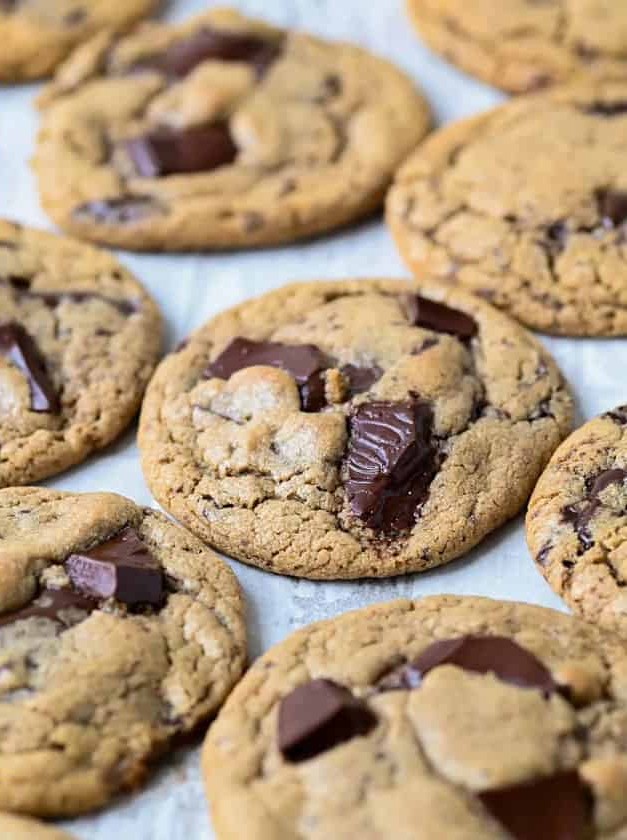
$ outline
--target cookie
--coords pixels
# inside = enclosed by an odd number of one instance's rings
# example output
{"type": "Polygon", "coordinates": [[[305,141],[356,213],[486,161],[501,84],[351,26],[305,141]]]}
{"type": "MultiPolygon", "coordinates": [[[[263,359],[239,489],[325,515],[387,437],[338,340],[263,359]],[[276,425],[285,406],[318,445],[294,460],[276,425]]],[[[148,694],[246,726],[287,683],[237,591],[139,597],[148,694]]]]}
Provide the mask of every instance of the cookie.
{"type": "Polygon", "coordinates": [[[581,74],[611,74],[627,72],[627,6],[615,0],[581,0],[565,3],[560,0],[501,0],[497,3],[491,0],[407,0],[408,12],[419,33],[433,49],[464,70],[493,85],[514,93],[528,92],[554,84],[566,82],[581,74]]]}
{"type": "Polygon", "coordinates": [[[211,10],[181,26],[148,26],[119,42],[103,37],[84,47],[61,72],[59,81],[49,93],[35,163],[44,207],[59,225],[78,236],[133,250],[223,249],[284,243],[326,232],[368,216],[380,206],[395,169],[427,131],[430,123],[429,107],[408,78],[390,64],[350,44],[326,42],[303,34],[275,29],[225,9],[211,10]]]}
{"type": "Polygon", "coordinates": [[[234,576],[225,563],[199,541],[158,513],[113,494],[70,494],[35,488],[11,488],[0,491],[0,779],[0,809],[44,816],[74,815],[102,806],[119,791],[140,785],[153,758],[164,751],[175,737],[192,731],[215,712],[243,671],[246,647],[242,597],[234,576]]]}
{"type": "Polygon", "coordinates": [[[616,635],[549,609],[472,597],[437,596],[418,601],[403,600],[371,607],[306,627],[269,651],[255,663],[228,700],[209,733],[203,750],[203,772],[218,839],[293,840],[364,838],[368,840],[506,840],[544,840],[623,837],[627,821],[627,673],[624,643],[616,635]]]}
{"type": "Polygon", "coordinates": [[[0,813],[0,836],[5,840],[72,840],[71,836],[56,827],[48,826],[32,820],[7,814],[0,813]]]}
{"type": "Polygon", "coordinates": [[[387,218],[400,250],[412,269],[479,294],[531,327],[551,333],[576,336],[618,336],[627,334],[627,181],[622,153],[627,139],[627,82],[585,82],[516,100],[486,114],[447,126],[422,144],[401,169],[388,199],[387,218]]]}
{"type": "Polygon", "coordinates": [[[90,0],[86,3],[75,0],[0,0],[0,39],[4,46],[0,59],[0,82],[15,82],[38,79],[50,75],[77,45],[101,31],[122,31],[149,14],[158,6],[158,0],[90,0]]]}
{"type": "Polygon", "coordinates": [[[557,450],[539,481],[530,501],[526,523],[528,544],[538,568],[556,592],[564,598],[571,608],[588,620],[618,627],[627,625],[627,595],[624,588],[627,582],[627,406],[621,406],[590,421],[573,433],[557,450]]]}
{"type": "Polygon", "coordinates": [[[173,515],[204,540],[236,558],[271,571],[302,577],[334,579],[389,576],[427,569],[458,557],[521,509],[554,448],[570,429],[573,400],[550,355],[518,325],[477,298],[429,285],[416,290],[401,280],[294,283],[215,317],[161,363],[148,389],[141,413],[139,437],[144,474],[155,497],[173,515]]]}
{"type": "Polygon", "coordinates": [[[84,460],[89,454],[111,442],[128,426],[139,408],[142,394],[158,357],[161,341],[161,318],[155,303],[133,276],[110,255],[88,246],[0,220],[0,487],[27,483],[48,477],[84,460]]]}

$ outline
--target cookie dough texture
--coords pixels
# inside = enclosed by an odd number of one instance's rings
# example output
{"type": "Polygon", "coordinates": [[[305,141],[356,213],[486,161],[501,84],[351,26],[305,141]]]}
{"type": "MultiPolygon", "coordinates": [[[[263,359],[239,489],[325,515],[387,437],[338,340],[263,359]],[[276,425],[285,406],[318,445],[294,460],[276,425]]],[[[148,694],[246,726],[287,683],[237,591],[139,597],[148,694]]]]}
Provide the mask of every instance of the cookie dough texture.
{"type": "Polygon", "coordinates": [[[50,476],[84,460],[89,454],[111,442],[128,426],[138,409],[146,383],[152,372],[161,347],[161,318],[156,304],[134,277],[109,254],[85,245],[0,220],[0,323],[15,322],[26,329],[36,344],[52,384],[59,397],[60,411],[32,411],[29,383],[21,370],[0,354],[0,487],[31,482],[50,476]]]}
{"type": "Polygon", "coordinates": [[[246,652],[242,597],[231,569],[199,541],[155,511],[140,508],[125,498],[109,494],[78,495],[33,488],[0,490],[0,616],[29,603],[43,586],[68,584],[62,565],[70,554],[110,538],[127,525],[135,529],[163,569],[167,583],[167,597],[162,609],[129,612],[113,598],[99,605],[81,621],[63,629],[50,619],[34,618],[0,626],[0,731],[0,809],[42,816],[74,815],[102,806],[117,792],[140,785],[151,759],[166,749],[173,737],[187,733],[215,712],[243,671],[246,652]]]}
{"type": "Polygon", "coordinates": [[[387,218],[399,248],[410,268],[482,295],[529,326],[559,335],[627,335],[627,182],[622,152],[627,138],[627,83],[590,81],[515,100],[483,115],[453,124],[428,138],[401,169],[388,199],[387,218]]]}
{"type": "Polygon", "coordinates": [[[594,795],[594,832],[587,836],[615,840],[624,836],[626,821],[627,677],[624,644],[614,635],[558,612],[533,606],[469,597],[437,596],[418,601],[398,601],[371,607],[304,628],[258,660],[234,691],[210,731],[204,747],[203,773],[219,840],[232,840],[244,836],[253,840],[309,840],[358,837],[368,840],[433,840],[503,840],[510,835],[483,809],[477,794],[577,768],[594,795]],[[504,635],[535,655],[576,701],[504,683],[491,673],[479,674],[446,664],[430,672],[415,690],[373,691],[380,677],[403,662],[415,660],[431,643],[468,634],[504,635]],[[365,700],[379,723],[368,735],[354,738],[308,760],[289,764],[277,749],[277,714],[280,701],[297,687],[319,677],[337,681],[365,700]]]}
{"type": "Polygon", "coordinates": [[[35,160],[44,207],[59,225],[79,236],[134,250],[222,249],[283,243],[328,231],[366,216],[380,206],[395,169],[430,128],[429,106],[410,80],[392,65],[350,44],[326,42],[301,33],[278,30],[225,9],[211,10],[181,26],[146,26],[121,41],[101,37],[77,52],[43,99],[48,102],[35,160]],[[150,131],[179,131],[213,123],[227,130],[235,147],[235,159],[212,170],[156,177],[139,177],[124,148],[124,141],[150,131]],[[263,39],[274,53],[263,66],[244,60],[197,60],[189,72],[172,79],[153,59],[206,32],[263,39]]]}
{"type": "Polygon", "coordinates": [[[59,829],[33,820],[15,816],[10,814],[0,813],[0,836],[5,840],[72,840],[71,836],[59,829]]]}
{"type": "Polygon", "coordinates": [[[559,447],[539,481],[530,502],[526,523],[528,544],[538,568],[558,594],[565,598],[571,608],[589,620],[622,628],[627,627],[627,594],[625,588],[627,580],[627,405],[597,417],[577,430],[559,447]]]}
{"type": "Polygon", "coordinates": [[[0,4],[0,38],[3,48],[0,58],[0,82],[15,82],[38,79],[50,75],[68,55],[74,47],[101,31],[123,31],[137,21],[151,13],[158,5],[158,0],[89,0],[85,3],[78,0],[3,0],[0,4]]]}
{"type": "Polygon", "coordinates": [[[514,93],[525,92],[567,81],[579,74],[593,74],[624,73],[627,68],[627,6],[615,0],[500,0],[407,0],[408,12],[419,33],[433,49],[458,66],[488,83],[514,93]]]}
{"type": "Polygon", "coordinates": [[[199,536],[229,555],[271,571],[310,578],[352,578],[396,575],[436,566],[465,553],[489,532],[520,511],[553,450],[570,429],[573,399],[553,361],[538,343],[518,325],[477,298],[435,286],[419,288],[421,295],[456,308],[474,318],[479,333],[468,343],[450,335],[410,325],[404,303],[413,288],[403,281],[362,280],[339,282],[314,282],[290,285],[221,314],[194,333],[182,349],[168,356],[157,369],[143,404],[139,436],[144,473],[154,495],[167,510],[199,536]],[[345,459],[348,442],[347,419],[364,403],[375,401],[404,402],[416,394],[433,412],[433,462],[440,465],[413,526],[409,531],[382,535],[354,515],[345,488],[345,459]],[[291,345],[313,344],[336,361],[337,368],[325,371],[328,407],[313,413],[302,411],[297,386],[291,374],[273,367],[246,367],[227,380],[204,376],[206,368],[236,336],[291,345]],[[340,366],[378,367],[379,377],[366,392],[346,399],[340,366]]]}

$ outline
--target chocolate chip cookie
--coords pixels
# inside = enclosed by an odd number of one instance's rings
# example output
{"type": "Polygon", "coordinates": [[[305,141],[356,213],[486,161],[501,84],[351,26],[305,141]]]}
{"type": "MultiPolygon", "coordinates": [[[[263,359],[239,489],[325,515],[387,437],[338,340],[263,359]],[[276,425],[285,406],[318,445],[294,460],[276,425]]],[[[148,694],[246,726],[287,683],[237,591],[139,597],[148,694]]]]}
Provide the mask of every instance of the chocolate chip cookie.
{"type": "Polygon", "coordinates": [[[623,837],[627,823],[627,673],[624,643],[614,634],[554,611],[528,605],[468,597],[439,596],[417,601],[398,601],[372,607],[304,628],[258,660],[234,691],[210,731],[203,752],[203,772],[219,840],[253,837],[259,840],[346,840],[357,837],[367,840],[506,840],[586,840],[623,837]]]}
{"type": "Polygon", "coordinates": [[[613,0],[497,0],[407,0],[408,11],[419,32],[433,49],[468,72],[504,90],[517,93],[529,91],[570,80],[578,74],[593,74],[624,73],[627,69],[627,5],[613,0]]]}
{"type": "Polygon", "coordinates": [[[10,814],[0,813],[0,837],[4,840],[72,840],[72,838],[65,832],[55,827],[48,826],[36,821],[16,816],[10,814]]]}
{"type": "Polygon", "coordinates": [[[111,494],[70,494],[35,488],[9,488],[0,491],[0,779],[0,809],[44,816],[72,815],[100,807],[119,791],[140,785],[151,759],[166,749],[174,737],[189,732],[215,712],[241,674],[247,654],[242,601],[236,579],[228,567],[202,543],[158,513],[111,494]]]}
{"type": "Polygon", "coordinates": [[[159,5],[157,0],[0,0],[0,38],[3,48],[0,58],[0,82],[10,82],[37,79],[50,75],[61,61],[66,58],[74,47],[101,31],[122,31],[152,12],[159,5]]]}
{"type": "Polygon", "coordinates": [[[380,206],[395,169],[427,131],[430,121],[428,106],[411,81],[393,66],[356,47],[272,28],[228,10],[211,10],[181,26],[147,26],[120,42],[103,36],[76,53],[44,100],[48,102],[35,160],[44,207],[60,226],[79,236],[135,250],[221,249],[283,243],[329,231],[368,215],[380,206]]]}
{"type": "Polygon", "coordinates": [[[27,483],[45,478],[84,460],[89,454],[111,442],[128,426],[138,409],[144,389],[153,370],[161,345],[161,319],[155,303],[133,276],[110,255],[88,246],[0,220],[0,487],[27,483]]]}
{"type": "Polygon", "coordinates": [[[433,286],[414,289],[404,281],[362,281],[296,283],[223,313],[194,333],[186,344],[161,363],[147,391],[140,422],[139,439],[145,476],[159,503],[202,538],[232,556],[271,571],[310,578],[353,578],[395,575],[434,567],[461,555],[521,509],[554,448],[570,429],[573,401],[553,360],[526,331],[479,299],[433,286]]]}
{"type": "Polygon", "coordinates": [[[627,335],[627,188],[623,152],[627,139],[627,82],[585,82],[514,101],[484,115],[450,125],[425,141],[400,171],[388,200],[387,219],[403,256],[415,272],[425,272],[449,284],[463,286],[503,308],[529,326],[559,335],[627,335]]]}
{"type": "Polygon", "coordinates": [[[551,585],[575,611],[592,621],[623,627],[627,626],[627,596],[624,588],[627,582],[627,406],[621,406],[587,423],[570,436],[557,450],[539,481],[530,502],[526,525],[529,547],[539,569],[551,585]]]}

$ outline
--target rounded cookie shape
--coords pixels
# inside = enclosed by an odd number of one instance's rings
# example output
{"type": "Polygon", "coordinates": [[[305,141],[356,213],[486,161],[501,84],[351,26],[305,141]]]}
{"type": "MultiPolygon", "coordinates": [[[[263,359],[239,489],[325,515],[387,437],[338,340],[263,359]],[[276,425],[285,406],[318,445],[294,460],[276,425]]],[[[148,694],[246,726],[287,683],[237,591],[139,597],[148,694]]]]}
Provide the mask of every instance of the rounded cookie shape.
{"type": "Polygon", "coordinates": [[[119,791],[140,785],[152,758],[163,752],[175,737],[189,732],[215,712],[242,673],[247,653],[242,599],[236,579],[226,564],[194,537],[160,514],[112,494],[70,494],[35,488],[11,488],[0,491],[0,776],[0,809],[44,816],[74,815],[100,807],[119,791]]]}
{"type": "Polygon", "coordinates": [[[0,836],[5,840],[72,840],[71,836],[61,829],[38,822],[33,820],[4,813],[0,813],[0,836]]]}
{"type": "Polygon", "coordinates": [[[627,596],[625,588],[627,581],[627,406],[621,406],[590,421],[577,430],[558,448],[541,477],[530,500],[526,523],[528,545],[538,568],[553,588],[577,612],[589,620],[622,628],[627,627],[627,596]]]}
{"type": "Polygon", "coordinates": [[[144,473],[154,495],[164,507],[200,537],[234,557],[272,571],[302,577],[335,579],[394,575],[427,569],[459,556],[520,510],[553,450],[570,429],[573,399],[552,359],[528,332],[477,298],[434,286],[415,289],[401,280],[336,281],[292,284],[218,315],[163,361],[151,382],[142,409],[139,437],[144,473]]]}
{"type": "Polygon", "coordinates": [[[89,454],[111,442],[128,426],[138,409],[147,382],[157,360],[161,344],[161,317],[154,301],[132,275],[109,254],[86,245],[0,220],[0,487],[27,483],[48,477],[84,460],[89,454]]]}
{"type": "Polygon", "coordinates": [[[587,82],[512,101],[486,114],[447,126],[422,144],[401,169],[388,198],[387,218],[400,250],[413,271],[427,273],[450,284],[463,286],[491,301],[531,327],[560,335],[627,335],[627,181],[622,152],[627,139],[627,82],[587,82]]]}
{"type": "Polygon", "coordinates": [[[135,250],[223,249],[284,243],[326,232],[365,217],[379,207],[396,168],[427,131],[430,124],[429,108],[408,77],[385,61],[349,44],[326,42],[305,34],[275,29],[226,9],[208,11],[181,26],[146,26],[119,42],[103,36],[79,50],[44,97],[47,103],[35,161],[44,207],[59,225],[79,236],[135,250]],[[57,178],[60,167],[67,177],[57,178]]]}
{"type": "Polygon", "coordinates": [[[101,31],[122,31],[149,14],[158,6],[158,0],[91,0],[87,3],[72,0],[0,0],[0,39],[4,46],[0,59],[0,82],[11,82],[38,79],[51,74],[68,55],[74,47],[101,31]]]}
{"type": "Polygon", "coordinates": [[[360,837],[382,840],[487,840],[555,838],[620,838],[627,823],[627,660],[623,641],[614,634],[549,609],[472,597],[437,596],[418,601],[401,600],[371,607],[306,627],[269,651],[255,663],[231,695],[208,734],[203,751],[203,772],[218,840],[315,840],[360,837]]]}
{"type": "Polygon", "coordinates": [[[408,12],[418,31],[432,48],[466,71],[504,90],[515,93],[526,92],[567,81],[581,73],[591,74],[624,73],[627,68],[627,6],[614,0],[539,0],[470,0],[407,0],[408,12]]]}

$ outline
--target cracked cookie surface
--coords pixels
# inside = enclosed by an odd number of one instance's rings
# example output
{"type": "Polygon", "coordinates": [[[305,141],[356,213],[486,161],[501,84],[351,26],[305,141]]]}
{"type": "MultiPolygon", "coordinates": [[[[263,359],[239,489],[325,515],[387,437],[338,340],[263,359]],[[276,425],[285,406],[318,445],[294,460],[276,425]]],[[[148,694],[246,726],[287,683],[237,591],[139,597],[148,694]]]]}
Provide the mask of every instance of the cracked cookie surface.
{"type": "Polygon", "coordinates": [[[361,838],[365,840],[433,840],[489,840],[555,838],[621,840],[627,824],[627,672],[624,644],[619,636],[560,613],[533,606],[471,597],[437,596],[418,601],[398,601],[368,608],[303,628],[259,659],[232,693],[208,735],[203,752],[203,772],[218,838],[230,840],[244,836],[261,840],[309,840],[361,838]]]}
{"type": "Polygon", "coordinates": [[[627,406],[621,406],[590,421],[577,430],[558,448],[540,479],[530,501],[526,525],[529,548],[538,568],[556,592],[564,598],[569,606],[588,620],[615,626],[623,630],[627,625],[627,464],[627,406]]]}
{"type": "Polygon", "coordinates": [[[121,41],[103,36],[77,51],[42,99],[47,103],[35,161],[44,207],[59,225],[79,236],[131,249],[178,250],[246,247],[283,243],[329,231],[370,214],[380,206],[395,169],[430,128],[429,108],[410,80],[392,65],[350,44],[323,41],[304,34],[275,29],[226,9],[211,10],[181,26],[145,26],[121,41]],[[56,177],[60,168],[68,177],[56,177]]]}
{"type": "Polygon", "coordinates": [[[84,460],[88,455],[110,443],[128,426],[138,409],[143,392],[156,363],[161,344],[161,317],[155,303],[135,278],[109,254],[86,245],[0,220],[0,487],[27,483],[48,477],[84,460]]]}
{"type": "Polygon", "coordinates": [[[531,327],[560,335],[627,335],[627,182],[622,151],[627,140],[627,83],[589,81],[516,100],[486,114],[448,126],[426,140],[401,169],[388,198],[387,219],[402,254],[412,269],[479,294],[531,327]]]}
{"type": "Polygon", "coordinates": [[[525,92],[567,81],[581,73],[624,73],[627,68],[627,7],[614,0],[500,0],[407,0],[408,11],[419,32],[433,49],[466,71],[504,90],[516,93],[525,92]]]}
{"type": "Polygon", "coordinates": [[[163,360],[151,382],[141,412],[139,439],[144,473],[154,495],[167,510],[203,539],[233,557],[275,572],[311,578],[352,578],[393,575],[426,569],[458,557],[521,509],[552,452],[571,427],[572,399],[557,367],[538,342],[517,324],[475,297],[437,287],[414,287],[400,280],[295,283],[222,313],[195,332],[180,349],[163,360]]]}
{"type": "Polygon", "coordinates": [[[0,39],[4,46],[0,60],[0,82],[12,82],[38,79],[50,75],[76,46],[101,31],[124,30],[153,11],[159,5],[157,0],[54,0],[0,0],[0,39]]]}
{"type": "Polygon", "coordinates": [[[10,814],[0,813],[0,836],[5,840],[72,840],[72,837],[64,831],[55,827],[46,825],[42,823],[22,817],[18,817],[10,814]]]}
{"type": "Polygon", "coordinates": [[[215,712],[241,674],[247,657],[243,605],[238,584],[228,566],[198,540],[158,513],[113,494],[70,494],[35,488],[0,490],[0,809],[42,816],[75,815],[101,806],[119,791],[140,785],[151,760],[164,751],[175,737],[189,732],[215,712]]]}

